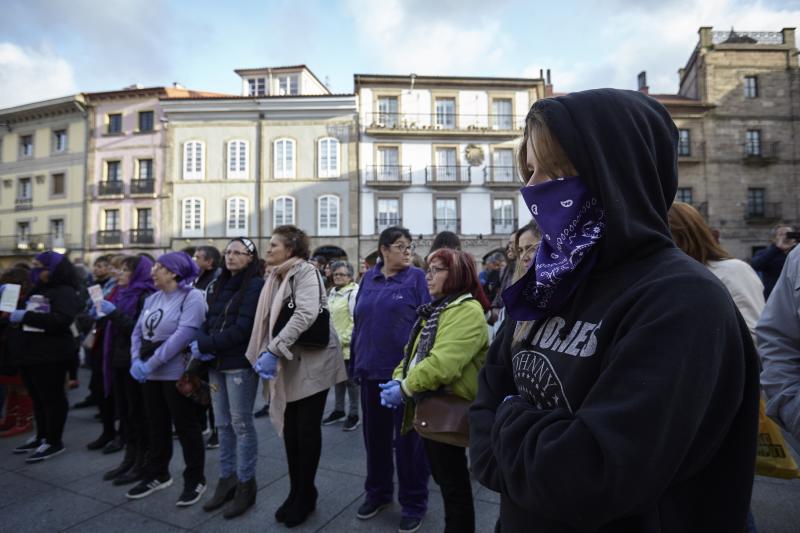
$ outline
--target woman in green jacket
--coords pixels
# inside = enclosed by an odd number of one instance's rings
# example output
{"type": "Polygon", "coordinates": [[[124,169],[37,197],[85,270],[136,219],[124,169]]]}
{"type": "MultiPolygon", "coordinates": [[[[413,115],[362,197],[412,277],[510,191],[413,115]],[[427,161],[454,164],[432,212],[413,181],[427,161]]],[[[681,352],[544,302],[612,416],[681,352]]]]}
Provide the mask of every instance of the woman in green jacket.
{"type": "MultiPolygon", "coordinates": [[[[430,256],[426,278],[433,301],[417,309],[418,317],[405,350],[405,356],[394,372],[394,380],[383,385],[382,400],[387,407],[397,408],[405,402],[406,420],[410,420],[414,408],[413,401],[404,402],[426,391],[446,391],[472,402],[476,396],[478,374],[483,364],[488,346],[488,328],[485,321],[483,308],[476,297],[480,288],[474,260],[469,254],[457,250],[439,249],[430,256]]],[[[464,448],[423,438],[434,481],[441,487],[445,510],[445,532],[474,532],[474,508],[469,471],[464,448]]]]}

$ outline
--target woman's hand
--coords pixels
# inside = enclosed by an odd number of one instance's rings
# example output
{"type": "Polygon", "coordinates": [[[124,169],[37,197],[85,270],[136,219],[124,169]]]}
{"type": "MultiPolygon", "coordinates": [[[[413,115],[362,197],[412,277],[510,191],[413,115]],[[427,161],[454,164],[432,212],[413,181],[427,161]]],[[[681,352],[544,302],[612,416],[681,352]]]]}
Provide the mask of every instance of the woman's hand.
{"type": "Polygon", "coordinates": [[[146,363],[142,361],[137,359],[133,363],[130,370],[130,373],[133,378],[140,383],[144,383],[146,381],[150,371],[146,363]]]}
{"type": "Polygon", "coordinates": [[[401,406],[404,402],[404,398],[400,383],[398,380],[393,380],[386,383],[380,384],[378,386],[382,389],[380,395],[382,406],[395,409],[401,406]]]}
{"type": "Polygon", "coordinates": [[[270,380],[275,378],[278,370],[278,357],[268,351],[264,351],[259,357],[253,367],[256,373],[263,379],[270,380]]]}
{"type": "Polygon", "coordinates": [[[191,352],[191,358],[196,359],[202,361],[212,361],[215,357],[214,355],[201,353],[199,349],[199,345],[197,340],[190,342],[189,348],[191,352]]]}

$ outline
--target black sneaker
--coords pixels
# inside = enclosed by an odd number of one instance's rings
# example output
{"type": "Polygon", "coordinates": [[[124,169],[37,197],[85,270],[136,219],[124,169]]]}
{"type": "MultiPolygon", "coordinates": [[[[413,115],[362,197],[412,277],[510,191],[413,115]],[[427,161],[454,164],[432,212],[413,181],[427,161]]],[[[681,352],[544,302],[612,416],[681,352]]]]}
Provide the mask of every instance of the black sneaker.
{"type": "Polygon", "coordinates": [[[218,432],[214,430],[211,435],[208,439],[206,443],[206,449],[216,449],[220,447],[218,432]]]}
{"type": "Polygon", "coordinates": [[[185,487],[178,500],[175,506],[183,507],[190,506],[199,501],[206,490],[206,483],[199,483],[194,487],[185,487]]]}
{"type": "Polygon", "coordinates": [[[40,439],[34,436],[25,443],[19,446],[12,451],[13,454],[26,454],[34,452],[43,442],[43,439],[40,439]]]}
{"type": "Polygon", "coordinates": [[[345,420],[346,416],[344,412],[335,410],[327,417],[322,420],[322,425],[325,426],[331,425],[339,422],[345,420]]]}
{"type": "Polygon", "coordinates": [[[400,522],[398,529],[398,533],[414,533],[420,528],[421,524],[421,518],[403,517],[400,522]]]}
{"type": "Polygon", "coordinates": [[[161,479],[146,479],[139,483],[126,493],[126,497],[130,499],[139,499],[147,496],[156,491],[164,489],[170,486],[174,480],[168,475],[161,479]]]}
{"type": "Polygon", "coordinates": [[[348,416],[344,423],[342,430],[345,431],[352,431],[360,426],[360,420],[358,416],[350,415],[352,416],[348,416]]]}
{"type": "Polygon", "coordinates": [[[26,459],[26,463],[32,464],[33,463],[38,463],[53,457],[65,451],[63,444],[59,445],[51,445],[47,443],[43,443],[26,459]]]}
{"type": "Polygon", "coordinates": [[[260,418],[265,417],[269,415],[269,404],[267,404],[260,409],[254,412],[254,417],[256,418],[260,418]]]}
{"type": "Polygon", "coordinates": [[[377,503],[365,502],[357,509],[357,518],[361,520],[367,520],[372,518],[385,509],[389,507],[390,503],[377,503]]]}
{"type": "Polygon", "coordinates": [[[74,409],[81,409],[90,407],[96,405],[96,403],[92,397],[88,396],[83,400],[74,404],[72,407],[74,409]]]}

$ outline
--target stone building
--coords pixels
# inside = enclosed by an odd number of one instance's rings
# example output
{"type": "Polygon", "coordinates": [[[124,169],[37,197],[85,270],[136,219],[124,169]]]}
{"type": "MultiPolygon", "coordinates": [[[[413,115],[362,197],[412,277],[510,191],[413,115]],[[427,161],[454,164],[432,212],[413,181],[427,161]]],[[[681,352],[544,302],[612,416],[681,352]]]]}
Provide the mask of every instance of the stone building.
{"type": "MultiPolygon", "coordinates": [[[[767,245],[771,228],[780,223],[797,224],[800,220],[800,139],[797,135],[800,125],[800,74],[794,28],[786,28],[779,32],[714,31],[710,26],[699,29],[699,40],[685,67],[679,70],[680,82],[678,93],[673,95],[653,95],[669,109],[680,131],[679,154],[679,188],[677,199],[693,204],[708,218],[710,225],[720,231],[722,245],[736,257],[749,258],[755,251],[767,245]]],[[[639,90],[647,91],[645,75],[640,73],[639,90]]]]}

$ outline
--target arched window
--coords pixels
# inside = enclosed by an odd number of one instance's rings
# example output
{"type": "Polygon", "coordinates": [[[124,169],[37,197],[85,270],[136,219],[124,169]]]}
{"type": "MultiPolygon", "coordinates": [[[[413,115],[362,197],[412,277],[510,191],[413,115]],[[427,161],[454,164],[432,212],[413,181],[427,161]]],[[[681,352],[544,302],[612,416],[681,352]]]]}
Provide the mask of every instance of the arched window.
{"type": "Polygon", "coordinates": [[[295,178],[295,141],[287,138],[279,139],[274,142],[274,178],[280,179],[295,178]]]}
{"type": "Polygon", "coordinates": [[[183,179],[204,179],[204,165],[205,143],[201,141],[189,141],[184,144],[183,171],[183,179]]]}
{"type": "Polygon", "coordinates": [[[283,196],[273,199],[273,228],[282,225],[291,224],[295,224],[295,198],[288,196],[283,196]]]}
{"type": "Polygon", "coordinates": [[[320,178],[338,178],[340,174],[339,165],[339,141],[334,138],[323,138],[318,141],[318,174],[320,178]]]}
{"type": "Polygon", "coordinates": [[[182,202],[181,215],[182,219],[181,224],[182,231],[181,232],[182,237],[202,237],[204,233],[203,223],[204,199],[197,197],[184,198],[182,202]]]}
{"type": "Polygon", "coordinates": [[[226,203],[226,236],[231,237],[246,236],[248,232],[248,221],[247,198],[243,197],[230,197],[226,203]]]}
{"type": "Polygon", "coordinates": [[[228,142],[227,159],[227,177],[230,179],[246,179],[248,176],[248,143],[244,140],[233,140],[228,142]]]}
{"type": "Polygon", "coordinates": [[[318,206],[317,213],[318,219],[317,234],[320,236],[338,236],[340,233],[340,201],[338,197],[333,195],[323,195],[318,198],[318,206]]]}

